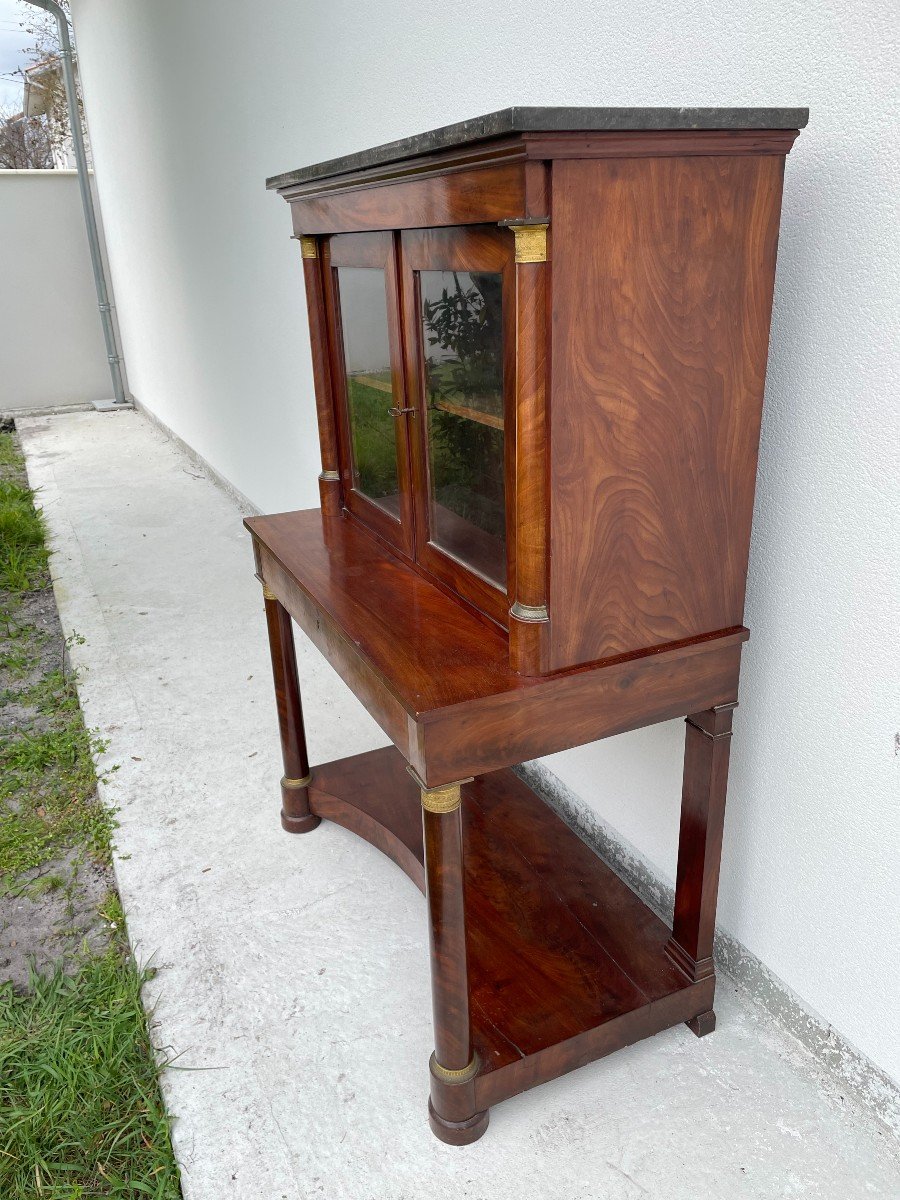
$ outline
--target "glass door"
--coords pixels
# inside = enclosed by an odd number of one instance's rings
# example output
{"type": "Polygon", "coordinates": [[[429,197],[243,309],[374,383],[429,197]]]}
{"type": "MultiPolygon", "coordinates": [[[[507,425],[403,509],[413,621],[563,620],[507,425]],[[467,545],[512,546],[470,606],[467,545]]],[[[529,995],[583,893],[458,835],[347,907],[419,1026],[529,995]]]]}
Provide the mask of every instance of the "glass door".
{"type": "Polygon", "coordinates": [[[409,420],[414,411],[406,402],[399,324],[399,304],[393,234],[380,232],[332,236],[325,245],[325,285],[332,337],[332,369],[337,400],[337,423],[345,506],[396,547],[411,556],[413,552],[413,508],[410,489],[409,420]]]}
{"type": "Polygon", "coordinates": [[[496,620],[506,625],[512,583],[509,559],[514,438],[513,369],[514,269],[511,237],[491,225],[465,228],[404,231],[401,236],[405,342],[412,401],[419,413],[412,441],[413,486],[416,510],[416,556],[421,565],[496,620]]]}

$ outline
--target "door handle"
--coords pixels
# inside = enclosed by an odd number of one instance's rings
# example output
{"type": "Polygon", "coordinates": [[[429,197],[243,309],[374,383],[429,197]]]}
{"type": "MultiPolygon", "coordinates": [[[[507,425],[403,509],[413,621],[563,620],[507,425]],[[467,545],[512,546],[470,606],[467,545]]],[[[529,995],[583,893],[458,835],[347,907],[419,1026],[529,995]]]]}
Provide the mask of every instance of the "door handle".
{"type": "Polygon", "coordinates": [[[395,417],[407,414],[414,414],[416,410],[414,407],[399,407],[393,406],[388,409],[389,414],[395,417]]]}

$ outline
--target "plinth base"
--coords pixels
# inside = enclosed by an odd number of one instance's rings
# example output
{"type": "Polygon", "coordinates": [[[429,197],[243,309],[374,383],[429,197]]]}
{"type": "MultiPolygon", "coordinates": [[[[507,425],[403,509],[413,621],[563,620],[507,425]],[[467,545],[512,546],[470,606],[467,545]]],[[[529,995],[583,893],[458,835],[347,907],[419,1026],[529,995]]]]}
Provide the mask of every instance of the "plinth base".
{"type": "Polygon", "coordinates": [[[311,813],[300,817],[287,816],[282,809],[280,816],[281,824],[284,830],[291,833],[304,833],[309,832],[318,827],[321,822],[321,818],[311,813]]]}
{"type": "Polygon", "coordinates": [[[430,1099],[428,1103],[429,1121],[432,1130],[439,1140],[449,1145],[460,1146],[471,1144],[481,1138],[486,1131],[489,1123],[489,1112],[485,1111],[477,1113],[466,1121],[462,1122],[454,1122],[443,1119],[435,1112],[430,1099]]]}

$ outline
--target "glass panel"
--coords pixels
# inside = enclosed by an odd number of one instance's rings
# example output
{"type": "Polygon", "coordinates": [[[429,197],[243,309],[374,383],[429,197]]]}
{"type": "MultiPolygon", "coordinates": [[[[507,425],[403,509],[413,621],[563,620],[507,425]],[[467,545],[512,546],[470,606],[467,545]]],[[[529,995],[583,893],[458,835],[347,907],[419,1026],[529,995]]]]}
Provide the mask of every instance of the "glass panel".
{"type": "Polygon", "coordinates": [[[451,271],[421,271],[420,276],[421,313],[426,374],[431,541],[500,586],[506,586],[503,367],[502,324],[502,279],[500,274],[451,271]]]}
{"type": "Polygon", "coordinates": [[[353,487],[399,519],[400,511],[395,420],[388,410],[397,403],[393,394],[384,271],[376,268],[339,267],[337,271],[352,451],[353,487]]]}

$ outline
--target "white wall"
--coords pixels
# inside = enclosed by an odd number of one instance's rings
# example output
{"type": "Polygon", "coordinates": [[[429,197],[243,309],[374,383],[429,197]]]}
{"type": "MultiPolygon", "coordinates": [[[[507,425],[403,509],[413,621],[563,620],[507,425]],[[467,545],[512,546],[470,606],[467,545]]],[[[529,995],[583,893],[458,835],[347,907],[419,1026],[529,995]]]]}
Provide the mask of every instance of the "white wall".
{"type": "MultiPolygon", "coordinates": [[[[766,0],[728,6],[716,3],[558,4],[538,9],[493,0],[471,3],[269,3],[73,0],[88,110],[132,388],[139,399],[259,506],[270,511],[315,504],[318,461],[299,257],[284,203],[262,189],[267,175],[511,104],[692,105],[809,104],[813,115],[788,162],[747,614],[751,629],[735,737],[720,911],[721,922],[845,1037],[899,1080],[900,756],[897,672],[898,280],[896,90],[892,0],[837,4],[766,0]]],[[[673,875],[683,731],[675,722],[553,758],[549,764],[664,872],[673,875]]]]}
{"type": "Polygon", "coordinates": [[[31,409],[109,399],[112,391],[75,171],[0,171],[0,411],[31,409]]]}

